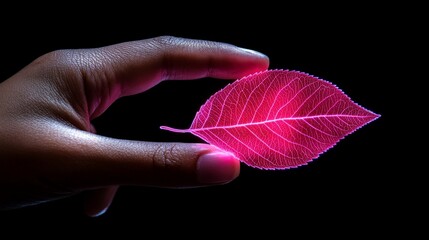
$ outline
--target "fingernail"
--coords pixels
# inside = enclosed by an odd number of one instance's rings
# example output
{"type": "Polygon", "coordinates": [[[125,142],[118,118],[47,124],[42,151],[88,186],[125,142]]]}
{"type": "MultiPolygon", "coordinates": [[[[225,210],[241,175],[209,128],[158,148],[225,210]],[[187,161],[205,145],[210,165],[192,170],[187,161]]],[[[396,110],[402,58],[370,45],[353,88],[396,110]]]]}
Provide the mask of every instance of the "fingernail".
{"type": "Polygon", "coordinates": [[[235,179],[239,175],[240,165],[239,160],[235,158],[232,154],[221,152],[210,152],[212,153],[205,154],[199,157],[197,165],[198,177],[198,182],[205,184],[216,184],[227,183],[235,179]]]}
{"type": "Polygon", "coordinates": [[[239,48],[243,51],[249,53],[253,55],[257,55],[264,58],[268,58],[265,54],[249,49],[243,48],[239,48]]]}

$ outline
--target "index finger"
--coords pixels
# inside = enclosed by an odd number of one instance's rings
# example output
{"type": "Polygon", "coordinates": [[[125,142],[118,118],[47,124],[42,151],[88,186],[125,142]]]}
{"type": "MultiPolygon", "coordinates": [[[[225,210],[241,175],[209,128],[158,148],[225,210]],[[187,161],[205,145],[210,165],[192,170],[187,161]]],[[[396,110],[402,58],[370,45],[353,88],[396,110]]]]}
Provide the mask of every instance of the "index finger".
{"type": "Polygon", "coordinates": [[[268,57],[256,51],[240,48],[230,44],[201,40],[188,39],[166,36],[146,40],[122,43],[101,48],[95,49],[96,53],[100,54],[101,64],[103,71],[109,71],[112,78],[107,80],[111,83],[121,89],[121,96],[136,94],[144,91],[163,80],[172,80],[195,79],[207,77],[226,79],[233,79],[240,78],[251,73],[268,69],[269,62],[268,57]]]}

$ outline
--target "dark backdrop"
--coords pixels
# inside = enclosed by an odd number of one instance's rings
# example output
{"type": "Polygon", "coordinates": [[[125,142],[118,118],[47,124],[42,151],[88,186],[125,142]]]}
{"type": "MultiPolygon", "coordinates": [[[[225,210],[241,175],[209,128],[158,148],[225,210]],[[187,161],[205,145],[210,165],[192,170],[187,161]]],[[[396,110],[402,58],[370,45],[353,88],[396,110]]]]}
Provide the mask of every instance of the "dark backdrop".
{"type": "MultiPolygon", "coordinates": [[[[227,12],[228,6],[217,8],[215,15],[207,12],[167,13],[160,8],[136,10],[137,6],[128,6],[135,11],[122,13],[87,10],[83,8],[70,14],[53,11],[34,12],[30,15],[17,12],[12,19],[4,17],[2,22],[0,80],[6,79],[40,55],[56,49],[97,47],[127,41],[167,35],[226,42],[265,53],[270,57],[270,69],[291,69],[306,72],[334,83],[359,104],[383,116],[381,118],[350,135],[309,165],[295,169],[280,171],[262,171],[251,168],[243,164],[240,177],[229,185],[200,189],[175,190],[138,187],[121,187],[107,215],[92,220],[82,215],[80,196],[28,208],[0,213],[1,226],[38,226],[42,230],[49,230],[52,225],[65,227],[74,232],[93,227],[109,225],[111,229],[120,229],[125,226],[146,232],[155,232],[154,227],[166,227],[159,234],[168,233],[172,227],[182,227],[177,233],[192,233],[196,226],[205,225],[212,233],[224,228],[234,228],[244,232],[278,232],[286,234],[302,228],[314,233],[314,227],[323,225],[325,230],[335,232],[341,229],[353,234],[366,234],[373,230],[381,234],[385,229],[378,224],[394,215],[386,204],[396,183],[390,178],[391,158],[387,156],[387,120],[389,115],[387,107],[385,69],[379,64],[392,55],[385,43],[392,35],[392,23],[378,16],[379,10],[362,6],[359,10],[340,6],[341,11],[312,9],[310,13],[302,7],[258,9],[227,12]],[[145,16],[153,11],[159,17],[152,18],[145,16]]],[[[152,141],[200,142],[190,134],[177,134],[159,130],[160,124],[184,129],[189,126],[196,112],[209,96],[226,85],[228,81],[207,79],[192,81],[172,81],[164,82],[142,94],[121,99],[112,105],[108,111],[94,122],[100,134],[118,138],[152,141]]]]}

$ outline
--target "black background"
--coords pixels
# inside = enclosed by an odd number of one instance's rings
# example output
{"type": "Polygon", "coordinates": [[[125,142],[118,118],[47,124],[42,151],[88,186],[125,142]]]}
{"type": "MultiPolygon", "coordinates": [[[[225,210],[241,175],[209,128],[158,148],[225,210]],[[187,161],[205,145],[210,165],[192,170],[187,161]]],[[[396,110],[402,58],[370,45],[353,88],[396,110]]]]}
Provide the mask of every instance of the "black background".
{"type": "MultiPolygon", "coordinates": [[[[366,234],[372,231],[383,234],[385,228],[379,224],[394,218],[396,213],[386,203],[394,199],[397,181],[391,178],[396,163],[387,153],[391,151],[389,144],[389,114],[386,85],[388,81],[383,63],[393,55],[386,43],[401,30],[389,16],[380,16],[381,9],[367,6],[337,6],[341,11],[304,6],[277,7],[231,10],[226,6],[205,6],[203,10],[171,13],[165,10],[166,6],[141,8],[130,5],[109,12],[98,9],[77,8],[70,12],[54,11],[35,11],[31,14],[16,12],[12,18],[2,18],[1,57],[1,80],[6,79],[40,55],[56,49],[97,47],[122,42],[166,35],[226,42],[259,51],[270,56],[270,69],[291,69],[306,72],[334,83],[360,105],[382,115],[381,118],[350,135],[309,165],[295,169],[280,171],[260,171],[243,164],[240,177],[229,185],[200,189],[176,190],[125,186],[120,189],[109,211],[103,217],[92,219],[82,215],[82,199],[78,196],[33,207],[0,213],[1,228],[12,226],[38,226],[43,231],[49,231],[52,226],[62,226],[73,232],[107,226],[104,230],[131,229],[167,234],[174,227],[177,234],[190,234],[201,224],[214,233],[229,227],[244,232],[280,232],[284,234],[302,229],[315,233],[314,227],[322,226],[333,233],[340,229],[352,234],[366,234]],[[164,227],[165,231],[157,232],[154,227],[164,227]],[[157,17],[149,17],[150,12],[157,17]]],[[[167,81],[142,94],[120,99],[103,115],[94,122],[100,134],[117,138],[153,141],[201,142],[197,138],[187,134],[177,134],[159,130],[160,125],[187,128],[201,105],[214,93],[226,85],[229,81],[208,79],[192,81],[167,81]]]]}

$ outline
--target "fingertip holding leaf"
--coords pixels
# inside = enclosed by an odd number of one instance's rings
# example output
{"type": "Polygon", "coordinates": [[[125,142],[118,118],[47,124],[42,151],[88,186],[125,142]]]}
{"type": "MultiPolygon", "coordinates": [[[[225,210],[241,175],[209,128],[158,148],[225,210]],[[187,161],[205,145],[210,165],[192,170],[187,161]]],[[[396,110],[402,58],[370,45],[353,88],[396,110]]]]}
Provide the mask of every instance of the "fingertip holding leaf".
{"type": "Polygon", "coordinates": [[[336,143],[347,135],[376,119],[380,116],[358,105],[333,84],[302,72],[285,70],[267,70],[244,77],[230,84],[210,97],[197,113],[189,129],[183,130],[162,126],[161,129],[182,133],[188,132],[193,134],[225,151],[231,152],[249,166],[264,169],[286,169],[304,165],[316,158],[322,153],[333,147],[336,143]]]}

